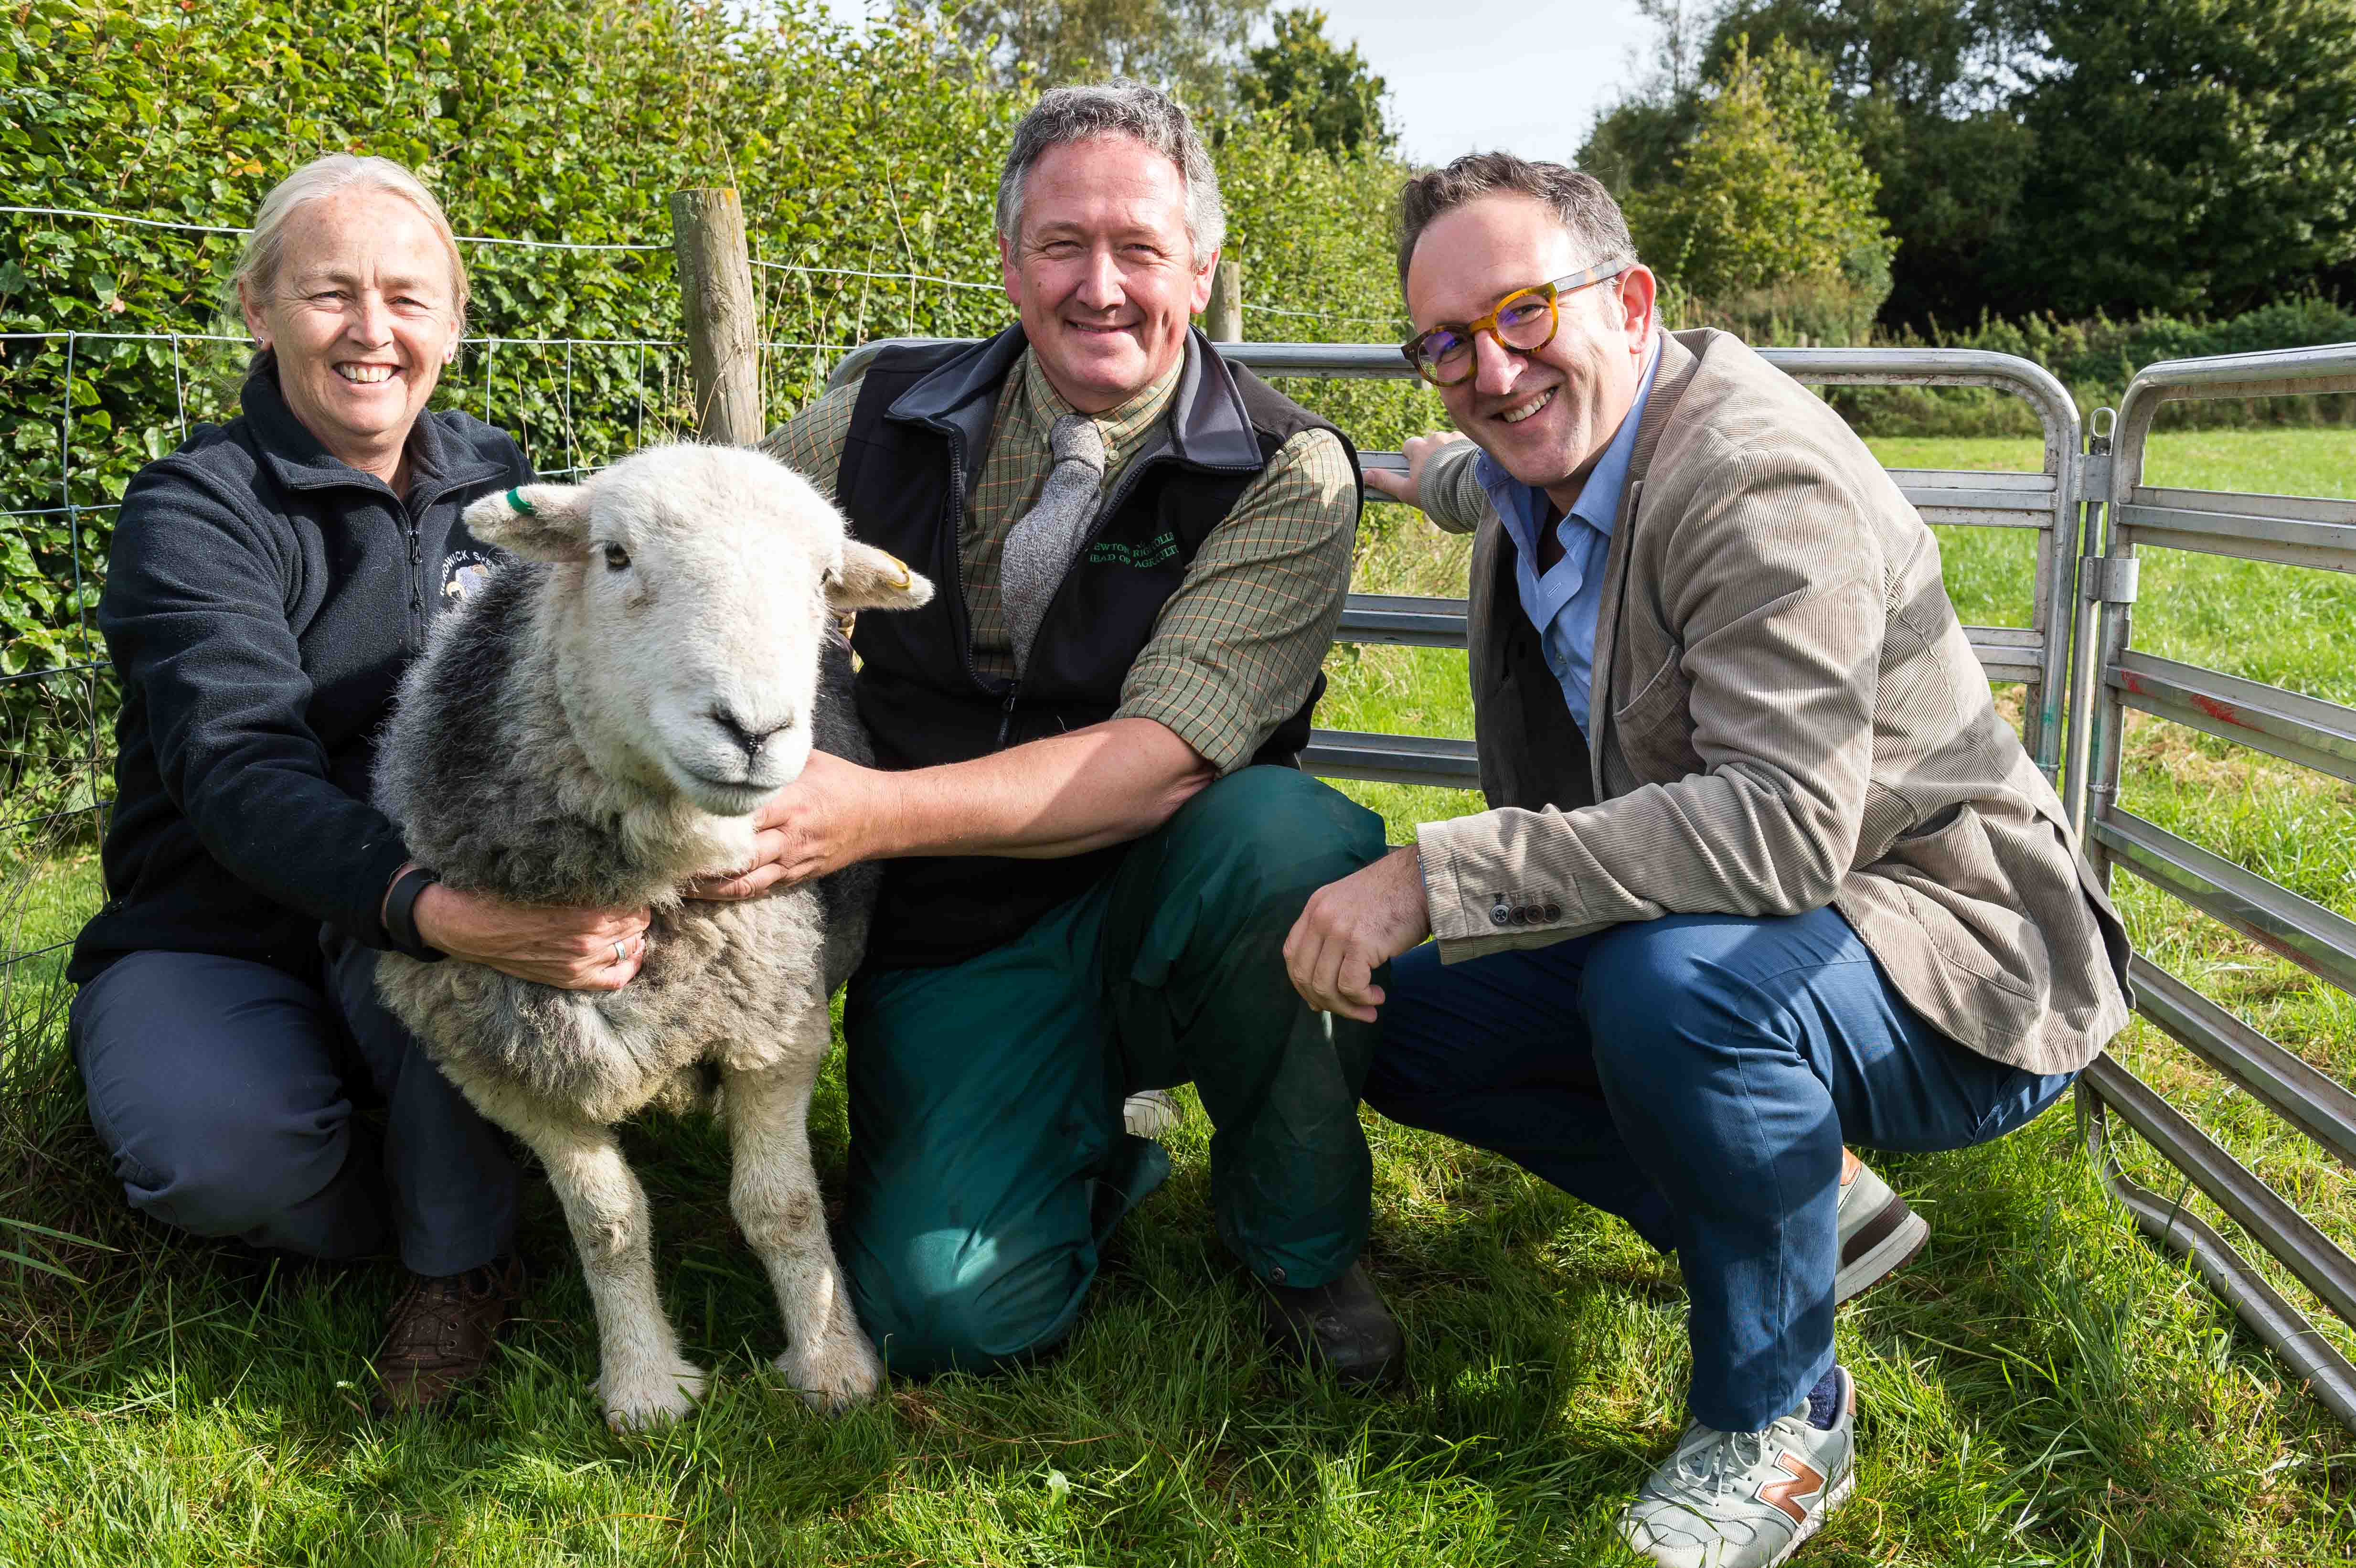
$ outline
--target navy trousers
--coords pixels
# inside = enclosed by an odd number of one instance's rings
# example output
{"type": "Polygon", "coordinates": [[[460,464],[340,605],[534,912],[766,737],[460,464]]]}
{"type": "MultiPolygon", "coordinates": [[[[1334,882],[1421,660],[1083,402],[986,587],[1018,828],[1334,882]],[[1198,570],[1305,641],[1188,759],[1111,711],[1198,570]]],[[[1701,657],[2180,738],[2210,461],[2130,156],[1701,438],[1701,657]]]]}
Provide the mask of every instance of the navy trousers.
{"type": "Polygon", "coordinates": [[[1442,966],[1432,944],[1395,960],[1364,1099],[1390,1119],[1498,1152],[1570,1194],[1622,1218],[1656,1248],[1677,1252],[1689,1297],[1692,1416],[1720,1430],[1758,1431],[1795,1406],[1832,1365],[1837,1197],[1843,1144],[1919,1152],[1969,1146],[2021,1126],[2063,1091],[2075,1075],[2040,1076],[1985,1058],[1937,1033],[1896,994],[1874,958],[1834,908],[1783,918],[1690,914],[1620,926],[1564,942],[1442,966]]]}
{"type": "Polygon", "coordinates": [[[332,943],[317,986],[256,961],[206,954],[144,950],[119,960],[81,988],[70,1012],[70,1038],[86,1086],[91,1120],[133,1208],[189,1232],[327,1260],[358,1259],[395,1245],[408,1268],[429,1276],[461,1273],[513,1250],[519,1174],[501,1137],[443,1076],[373,993],[374,952],[339,940],[332,943]],[[382,1104],[383,1134],[354,1117],[357,1105],[382,1104]]]}

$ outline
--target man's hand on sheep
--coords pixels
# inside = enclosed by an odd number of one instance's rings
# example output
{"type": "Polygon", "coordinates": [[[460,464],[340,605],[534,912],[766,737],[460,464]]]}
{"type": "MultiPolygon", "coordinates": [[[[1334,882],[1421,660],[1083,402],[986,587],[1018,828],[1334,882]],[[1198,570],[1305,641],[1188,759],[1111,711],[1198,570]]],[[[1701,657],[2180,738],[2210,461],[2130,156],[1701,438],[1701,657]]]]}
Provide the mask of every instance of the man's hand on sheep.
{"type": "Polygon", "coordinates": [[[827,875],[862,860],[929,854],[993,854],[1019,858],[1057,858],[1132,840],[1158,826],[1216,775],[1191,746],[1156,720],[1126,716],[956,763],[903,771],[872,769],[813,750],[802,773],[755,811],[755,852],[751,865],[688,884],[688,897],[718,899],[752,897],[774,886],[827,875]]]}
{"type": "Polygon", "coordinates": [[[419,897],[413,915],[419,936],[433,947],[454,957],[482,964],[517,978],[569,990],[617,991],[637,975],[644,961],[650,910],[600,910],[514,903],[487,894],[457,891],[435,882],[419,897]]]}
{"type": "Polygon", "coordinates": [[[1418,848],[1408,844],[1312,895],[1284,943],[1283,955],[1295,989],[1312,1009],[1374,1023],[1387,993],[1372,982],[1373,971],[1423,940],[1430,930],[1418,848]]]}
{"type": "Polygon", "coordinates": [[[755,897],[780,884],[793,884],[825,875],[856,862],[889,852],[879,828],[890,813],[892,776],[813,749],[799,777],[770,798],[755,812],[755,855],[750,865],[724,875],[696,878],[684,890],[688,897],[709,899],[741,899],[755,897]]]}

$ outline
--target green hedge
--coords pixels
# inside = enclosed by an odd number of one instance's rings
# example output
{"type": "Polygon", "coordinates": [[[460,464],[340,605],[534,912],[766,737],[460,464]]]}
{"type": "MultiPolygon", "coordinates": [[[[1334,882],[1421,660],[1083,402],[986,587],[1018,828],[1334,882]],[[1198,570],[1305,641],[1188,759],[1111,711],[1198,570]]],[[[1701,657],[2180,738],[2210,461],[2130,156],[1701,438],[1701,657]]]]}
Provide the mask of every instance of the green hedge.
{"type": "MultiPolygon", "coordinates": [[[[236,227],[290,168],[324,151],[368,151],[410,164],[437,190],[461,235],[668,245],[668,194],[691,185],[734,184],[744,199],[765,308],[765,388],[776,418],[810,397],[843,346],[884,335],[984,333],[1009,314],[997,291],[843,274],[905,274],[987,284],[998,274],[991,219],[999,156],[1031,93],[997,89],[975,59],[920,16],[879,18],[862,32],[838,26],[816,4],[765,11],[642,0],[423,0],[389,12],[372,0],[19,0],[0,9],[0,202],[236,227]]],[[[211,334],[233,342],[76,340],[70,374],[64,344],[0,343],[0,511],[56,510],[70,449],[78,538],[61,515],[0,519],[0,702],[10,816],[88,778],[90,697],[12,675],[103,658],[83,625],[102,582],[113,500],[136,467],[180,443],[185,424],[230,413],[246,351],[225,299],[238,238],[81,220],[7,216],[0,231],[0,332],[211,334]]],[[[1398,180],[1396,165],[1296,149],[1282,133],[1220,126],[1215,143],[1251,305],[1323,314],[1325,320],[1247,313],[1254,337],[1397,338],[1384,207],[1398,180]]],[[[436,394],[514,431],[544,470],[595,463],[682,427],[684,364],[675,349],[501,342],[471,348],[436,394]]],[[[577,252],[467,245],[476,295],[469,332],[498,338],[661,339],[678,333],[675,282],[668,250],[577,252]]],[[[1354,430],[1390,441],[1437,414],[1408,389],[1365,382],[1312,385],[1309,397],[1354,430]]]]}
{"type": "MultiPolygon", "coordinates": [[[[544,470],[594,464],[682,427],[684,368],[677,349],[640,344],[678,331],[666,199],[684,186],[734,184],[744,201],[765,304],[765,385],[773,418],[800,406],[846,345],[889,334],[979,334],[1006,318],[999,293],[883,274],[989,285],[997,274],[991,216],[999,155],[1031,93],[998,88],[976,59],[919,15],[844,29],[815,5],[761,10],[659,0],[422,0],[395,11],[358,0],[14,0],[0,8],[0,202],[236,227],[290,167],[325,150],[374,151],[415,166],[443,198],[462,234],[659,249],[574,252],[470,244],[478,336],[437,395],[513,430],[544,470]]],[[[86,798],[104,755],[112,703],[97,677],[22,678],[103,659],[86,622],[102,584],[114,499],[135,467],[178,445],[187,424],[229,413],[246,353],[225,293],[238,237],[63,218],[7,217],[0,231],[0,333],[184,334],[178,341],[105,340],[0,343],[0,822],[86,798]]],[[[1246,265],[1248,334],[1261,338],[1395,341],[1400,331],[1387,216],[1401,171],[1391,160],[1300,150],[1287,133],[1240,122],[1213,128],[1232,214],[1229,252],[1246,265]]],[[[2356,320],[2335,304],[2308,299],[2224,322],[1990,322],[1942,342],[2023,353],[2049,365],[2087,402],[2114,401],[2128,370],[2156,358],[2356,338],[2356,320]]],[[[1842,392],[1840,401],[1871,430],[1956,434],[2023,428],[2024,406],[1995,395],[1842,392]]],[[[1400,382],[1294,382],[1289,387],[1374,447],[1442,421],[1436,397],[1400,382]]],[[[2253,418],[2236,405],[2195,405],[2190,418],[2253,418]]],[[[1371,510],[1370,536],[1396,524],[1396,509],[1371,510]]]]}

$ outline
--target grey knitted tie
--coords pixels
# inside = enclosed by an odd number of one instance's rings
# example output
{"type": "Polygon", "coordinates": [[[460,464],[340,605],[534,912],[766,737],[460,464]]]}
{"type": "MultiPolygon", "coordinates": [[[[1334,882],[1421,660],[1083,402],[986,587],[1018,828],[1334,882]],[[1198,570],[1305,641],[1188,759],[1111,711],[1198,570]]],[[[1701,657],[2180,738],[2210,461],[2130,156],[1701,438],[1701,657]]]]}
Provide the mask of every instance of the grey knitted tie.
{"type": "Polygon", "coordinates": [[[1094,421],[1084,414],[1066,414],[1056,419],[1049,436],[1054,466],[1033,509],[1012,526],[1003,546],[1001,573],[1001,595],[1017,671],[1023,671],[1038,627],[1098,509],[1105,459],[1104,443],[1094,421]]]}

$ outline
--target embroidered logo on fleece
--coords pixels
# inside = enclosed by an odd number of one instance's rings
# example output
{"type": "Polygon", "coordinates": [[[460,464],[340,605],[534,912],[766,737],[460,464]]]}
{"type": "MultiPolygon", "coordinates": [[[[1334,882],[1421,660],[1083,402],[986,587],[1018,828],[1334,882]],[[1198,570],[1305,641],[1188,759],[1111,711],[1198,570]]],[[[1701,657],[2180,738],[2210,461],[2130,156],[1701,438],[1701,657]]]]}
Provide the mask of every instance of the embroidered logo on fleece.
{"type": "Polygon", "coordinates": [[[461,549],[450,553],[443,558],[440,595],[444,607],[455,607],[463,603],[482,585],[498,563],[498,558],[487,552],[472,549],[461,549]]]}
{"type": "Polygon", "coordinates": [[[1157,566],[1173,558],[1179,551],[1174,531],[1165,531],[1137,545],[1101,540],[1090,547],[1086,563],[1091,565],[1114,565],[1141,569],[1157,566]]]}

